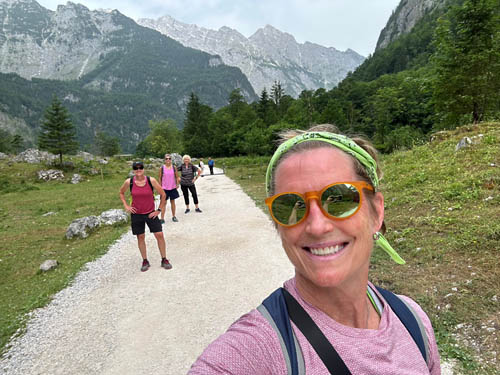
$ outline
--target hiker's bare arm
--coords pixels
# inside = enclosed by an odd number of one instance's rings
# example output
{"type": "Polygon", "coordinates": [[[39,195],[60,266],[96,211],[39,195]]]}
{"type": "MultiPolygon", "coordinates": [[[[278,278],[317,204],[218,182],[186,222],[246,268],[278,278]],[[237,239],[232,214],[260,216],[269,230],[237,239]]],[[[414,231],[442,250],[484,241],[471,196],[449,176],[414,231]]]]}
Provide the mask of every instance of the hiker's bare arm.
{"type": "Polygon", "coordinates": [[[125,198],[125,194],[126,190],[130,188],[130,178],[128,179],[126,179],[124,183],[122,185],[119,191],[120,198],[123,204],[126,211],[128,212],[135,213],[136,209],[133,207],[127,204],[127,202],[125,198]]]}

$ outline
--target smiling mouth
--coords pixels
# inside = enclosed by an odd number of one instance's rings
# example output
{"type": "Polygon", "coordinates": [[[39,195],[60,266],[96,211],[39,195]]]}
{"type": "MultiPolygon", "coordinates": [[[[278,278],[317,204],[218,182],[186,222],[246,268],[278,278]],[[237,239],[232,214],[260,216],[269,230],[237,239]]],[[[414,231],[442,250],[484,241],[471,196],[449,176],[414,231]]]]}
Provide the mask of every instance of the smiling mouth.
{"type": "Polygon", "coordinates": [[[308,251],[314,255],[322,256],[335,254],[343,249],[347,246],[347,243],[345,243],[334,246],[320,248],[316,248],[304,247],[305,250],[308,251]]]}

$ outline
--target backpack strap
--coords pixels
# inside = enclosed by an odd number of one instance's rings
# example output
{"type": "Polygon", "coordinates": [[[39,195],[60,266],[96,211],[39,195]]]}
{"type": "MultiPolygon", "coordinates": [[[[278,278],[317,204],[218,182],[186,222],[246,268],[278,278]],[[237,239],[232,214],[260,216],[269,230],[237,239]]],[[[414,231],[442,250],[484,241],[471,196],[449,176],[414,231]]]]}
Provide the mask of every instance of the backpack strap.
{"type": "Polygon", "coordinates": [[[278,336],[287,368],[287,373],[293,375],[301,375],[305,374],[305,366],[302,352],[294,333],[292,329],[285,300],[283,294],[283,288],[279,288],[267,297],[257,309],[270,324],[278,336]]]}
{"type": "Polygon", "coordinates": [[[422,322],[417,313],[404,301],[399,297],[393,293],[380,287],[376,287],[377,289],[390,306],[391,308],[398,317],[408,331],[416,344],[428,366],[429,364],[429,340],[422,322]]]}
{"type": "Polygon", "coordinates": [[[338,353],[306,311],[304,309],[289,292],[283,289],[283,294],[285,298],[287,305],[290,318],[305,336],[324,364],[328,370],[330,374],[343,375],[351,375],[350,371],[338,353]]]}

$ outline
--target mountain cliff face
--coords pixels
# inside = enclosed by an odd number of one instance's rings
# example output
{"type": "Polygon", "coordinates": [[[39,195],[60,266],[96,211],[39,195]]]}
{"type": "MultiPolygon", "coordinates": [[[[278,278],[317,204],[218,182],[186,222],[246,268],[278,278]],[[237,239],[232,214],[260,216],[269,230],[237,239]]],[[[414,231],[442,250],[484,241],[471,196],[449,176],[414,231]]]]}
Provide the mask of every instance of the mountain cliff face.
{"type": "Polygon", "coordinates": [[[225,64],[237,67],[247,76],[255,91],[259,93],[265,88],[269,89],[275,81],[280,81],[287,94],[297,97],[302,90],[322,88],[331,89],[350,72],[363,62],[364,57],[349,49],[344,52],[307,42],[303,44],[297,43],[293,36],[278,30],[269,25],[256,31],[251,37],[247,38],[234,29],[223,27],[216,31],[180,22],[169,16],[164,16],[156,20],[148,19],[139,19],[137,24],[154,29],[178,41],[186,46],[220,56],[225,64]]]}
{"type": "Polygon", "coordinates": [[[249,102],[257,99],[253,88],[239,69],[225,65],[219,57],[185,47],[178,42],[154,30],[137,25],[134,21],[115,10],[109,12],[91,11],[84,6],[68,2],[65,6],[59,5],[56,12],[43,8],[35,0],[0,0],[0,74],[0,110],[4,119],[9,118],[11,124],[22,120],[33,129],[37,128],[43,113],[43,106],[50,103],[51,96],[54,92],[76,116],[77,133],[81,143],[91,142],[94,133],[99,129],[120,137],[125,151],[130,151],[141,137],[145,136],[148,130],[148,121],[153,119],[172,118],[182,125],[186,104],[192,91],[199,95],[201,101],[216,109],[226,105],[231,91],[238,88],[249,102]],[[46,99],[30,103],[35,107],[24,110],[25,104],[17,96],[31,98],[34,92],[45,92],[46,99]],[[15,73],[30,81],[26,82],[11,77],[6,73],[15,73]]]}
{"type": "Polygon", "coordinates": [[[401,0],[398,6],[389,19],[385,27],[381,32],[376,46],[376,50],[386,47],[390,43],[401,35],[408,33],[423,16],[437,8],[444,6],[447,0],[401,0]]]}

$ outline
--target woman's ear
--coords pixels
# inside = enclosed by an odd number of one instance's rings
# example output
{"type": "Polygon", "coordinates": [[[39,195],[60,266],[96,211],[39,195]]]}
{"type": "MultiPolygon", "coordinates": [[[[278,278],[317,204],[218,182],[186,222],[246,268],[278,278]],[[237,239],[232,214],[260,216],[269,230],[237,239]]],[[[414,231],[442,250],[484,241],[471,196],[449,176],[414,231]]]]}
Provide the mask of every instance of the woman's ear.
{"type": "Polygon", "coordinates": [[[374,196],[372,202],[376,212],[374,214],[374,233],[380,230],[383,224],[384,220],[384,197],[382,193],[381,192],[377,192],[374,196]]]}

